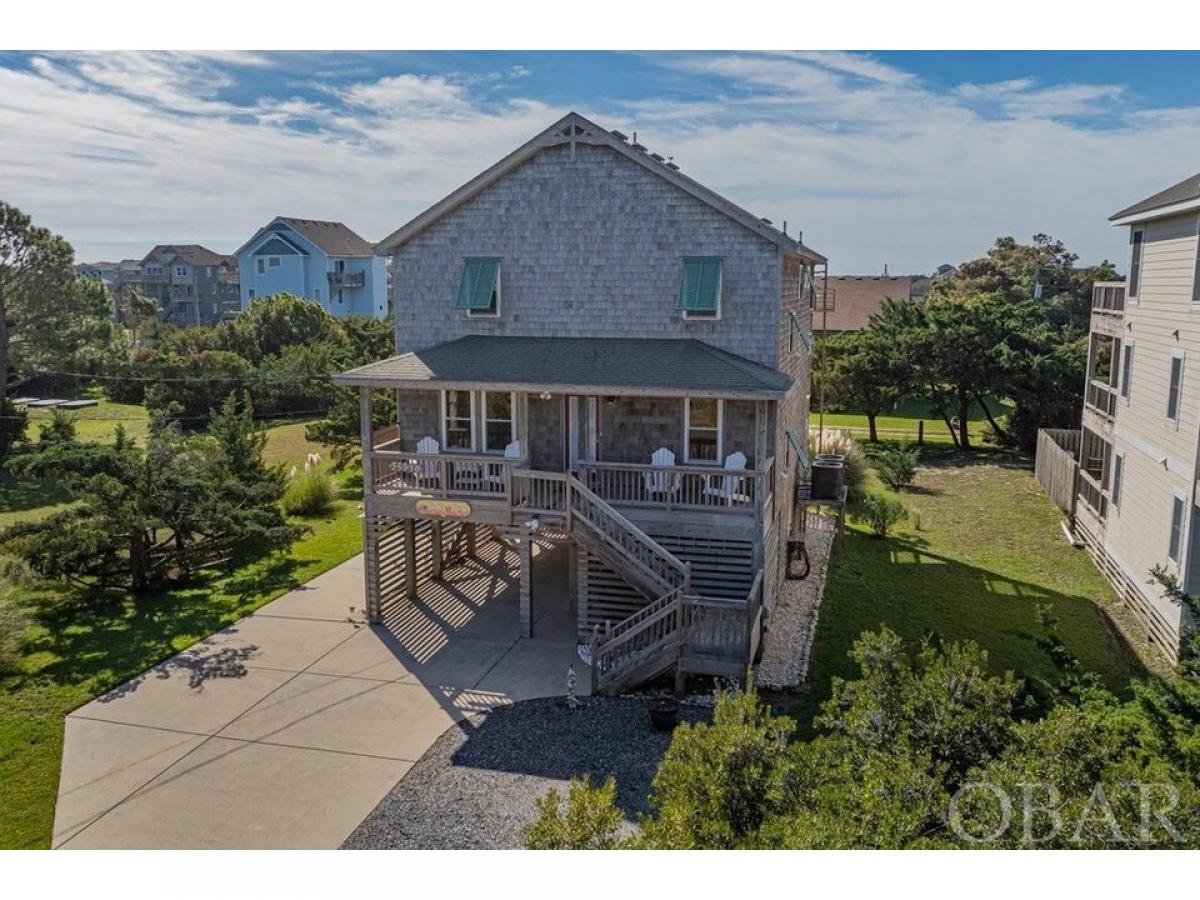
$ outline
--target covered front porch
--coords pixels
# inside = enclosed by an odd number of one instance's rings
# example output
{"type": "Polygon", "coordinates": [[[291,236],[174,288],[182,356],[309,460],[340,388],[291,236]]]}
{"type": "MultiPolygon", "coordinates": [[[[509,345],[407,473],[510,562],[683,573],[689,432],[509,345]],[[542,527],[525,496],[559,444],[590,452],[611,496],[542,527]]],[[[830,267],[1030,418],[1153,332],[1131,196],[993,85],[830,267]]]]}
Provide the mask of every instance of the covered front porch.
{"type": "Polygon", "coordinates": [[[377,391],[386,390],[396,399],[396,417],[382,427],[362,428],[365,486],[369,500],[384,505],[392,514],[454,518],[499,525],[518,525],[532,515],[566,515],[565,476],[569,473],[597,497],[647,521],[693,517],[714,526],[751,525],[769,518],[776,474],[771,436],[775,433],[776,402],[789,384],[781,373],[697,342],[611,339],[465,338],[418,353],[397,357],[338,376],[338,382],[360,387],[362,422],[376,424],[377,391]]]}

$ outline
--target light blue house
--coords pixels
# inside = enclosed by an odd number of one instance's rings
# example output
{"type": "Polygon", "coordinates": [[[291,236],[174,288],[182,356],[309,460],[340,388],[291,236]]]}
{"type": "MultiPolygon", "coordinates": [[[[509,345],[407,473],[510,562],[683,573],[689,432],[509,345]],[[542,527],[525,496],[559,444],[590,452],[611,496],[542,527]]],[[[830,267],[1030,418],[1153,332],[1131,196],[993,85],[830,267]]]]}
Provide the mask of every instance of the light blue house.
{"type": "Polygon", "coordinates": [[[241,306],[244,311],[255,298],[285,292],[317,302],[334,316],[358,315],[383,318],[387,315],[385,258],[375,256],[373,246],[342,223],[298,218],[275,217],[236,252],[240,273],[241,306]]]}

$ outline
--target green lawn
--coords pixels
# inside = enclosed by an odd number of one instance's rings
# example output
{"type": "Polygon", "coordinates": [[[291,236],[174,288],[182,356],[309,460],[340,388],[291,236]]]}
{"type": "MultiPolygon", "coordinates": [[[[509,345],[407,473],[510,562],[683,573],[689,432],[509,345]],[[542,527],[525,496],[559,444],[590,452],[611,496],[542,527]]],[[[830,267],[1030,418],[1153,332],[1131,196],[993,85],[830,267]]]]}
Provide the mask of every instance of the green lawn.
{"type": "MultiPolygon", "coordinates": [[[[312,530],[285,554],[250,562],[230,570],[201,572],[187,587],[140,598],[125,597],[101,604],[84,604],[49,589],[32,598],[37,615],[18,674],[0,680],[0,785],[4,786],[0,815],[0,848],[33,848],[49,846],[57,788],[64,716],[82,704],[361,551],[362,530],[357,493],[362,493],[356,476],[343,475],[344,497],[329,518],[306,521],[312,530]]],[[[37,505],[39,487],[0,479],[0,522],[6,523],[46,513],[50,507],[37,505]]],[[[303,423],[271,428],[267,454],[273,461],[299,465],[313,446],[303,439],[303,423]]],[[[64,492],[41,495],[57,506],[70,500],[64,492]]]]}
{"type": "MultiPolygon", "coordinates": [[[[1039,489],[1026,462],[997,453],[955,454],[945,450],[930,450],[934,458],[921,466],[916,487],[901,498],[916,515],[892,537],[877,540],[865,526],[851,519],[841,555],[832,564],[821,609],[806,691],[787,704],[805,729],[822,701],[829,696],[832,677],[855,677],[857,673],[847,654],[858,635],[885,624],[915,646],[929,634],[944,640],[973,640],[986,649],[995,672],[1011,671],[1031,679],[1059,679],[1054,668],[1036,642],[1041,633],[1034,612],[1038,604],[1053,603],[1060,636],[1086,669],[1097,672],[1111,689],[1125,694],[1131,679],[1148,673],[1104,612],[1113,595],[1084,552],[1072,548],[1062,536],[1058,511],[1039,489]]],[[[872,478],[872,489],[883,490],[872,478]]]]}
{"type": "MultiPolygon", "coordinates": [[[[936,413],[932,412],[927,402],[909,398],[898,404],[896,408],[887,414],[878,416],[876,422],[880,438],[916,442],[918,434],[919,422],[924,419],[924,439],[926,443],[948,445],[953,444],[944,422],[936,413]]],[[[825,427],[849,430],[864,437],[868,432],[867,418],[864,414],[851,412],[827,412],[824,417],[825,427]]],[[[972,402],[969,417],[969,431],[973,441],[982,445],[984,433],[989,427],[981,406],[972,402]]],[[[993,401],[988,404],[997,419],[1011,411],[1011,403],[1007,401],[993,401]]],[[[820,416],[814,411],[810,416],[810,430],[815,432],[820,416]]]]}

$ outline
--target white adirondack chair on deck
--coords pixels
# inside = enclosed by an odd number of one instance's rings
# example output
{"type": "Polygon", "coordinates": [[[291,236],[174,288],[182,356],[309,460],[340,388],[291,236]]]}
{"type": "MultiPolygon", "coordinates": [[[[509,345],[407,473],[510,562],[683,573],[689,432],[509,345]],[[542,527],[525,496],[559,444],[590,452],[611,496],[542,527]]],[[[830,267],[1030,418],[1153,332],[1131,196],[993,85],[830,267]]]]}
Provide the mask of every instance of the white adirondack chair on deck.
{"type": "MultiPolygon", "coordinates": [[[[422,487],[433,485],[437,485],[440,479],[440,466],[436,460],[428,459],[420,459],[418,463],[418,472],[422,487]]],[[[436,455],[440,453],[440,443],[431,436],[426,436],[417,443],[417,452],[421,454],[429,454],[436,455]]]]}
{"type": "MultiPolygon", "coordinates": [[[[726,474],[715,479],[717,483],[705,488],[704,494],[722,500],[729,505],[736,503],[749,503],[751,498],[744,493],[744,476],[726,474]]],[[[724,465],[726,472],[745,471],[747,459],[744,453],[738,451],[726,457],[724,465]]]]}
{"type": "MultiPolygon", "coordinates": [[[[489,464],[488,469],[488,481],[497,485],[503,485],[505,481],[504,467],[496,464],[489,464]]],[[[522,453],[521,444],[519,440],[514,440],[505,446],[504,456],[505,460],[512,461],[521,459],[522,453]]]]}
{"type": "MultiPolygon", "coordinates": [[[[666,471],[662,472],[644,472],[644,483],[646,492],[653,495],[675,494],[681,486],[681,474],[675,473],[672,478],[666,471]]],[[[651,455],[651,465],[655,467],[674,467],[676,462],[675,454],[667,448],[660,448],[651,455]]]]}

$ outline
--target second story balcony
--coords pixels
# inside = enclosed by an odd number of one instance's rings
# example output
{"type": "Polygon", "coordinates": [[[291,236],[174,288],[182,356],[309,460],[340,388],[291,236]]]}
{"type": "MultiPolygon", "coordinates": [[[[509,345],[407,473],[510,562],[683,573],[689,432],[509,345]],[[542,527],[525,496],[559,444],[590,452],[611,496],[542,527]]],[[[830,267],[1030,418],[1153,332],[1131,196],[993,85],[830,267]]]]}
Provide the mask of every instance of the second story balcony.
{"type": "Polygon", "coordinates": [[[327,273],[329,286],[331,290],[345,289],[359,289],[365,287],[365,272],[342,272],[332,271],[327,273]]]}
{"type": "Polygon", "coordinates": [[[1125,305],[1125,282],[1097,282],[1093,284],[1092,299],[1092,311],[1104,314],[1111,314],[1122,315],[1125,305]]]}

